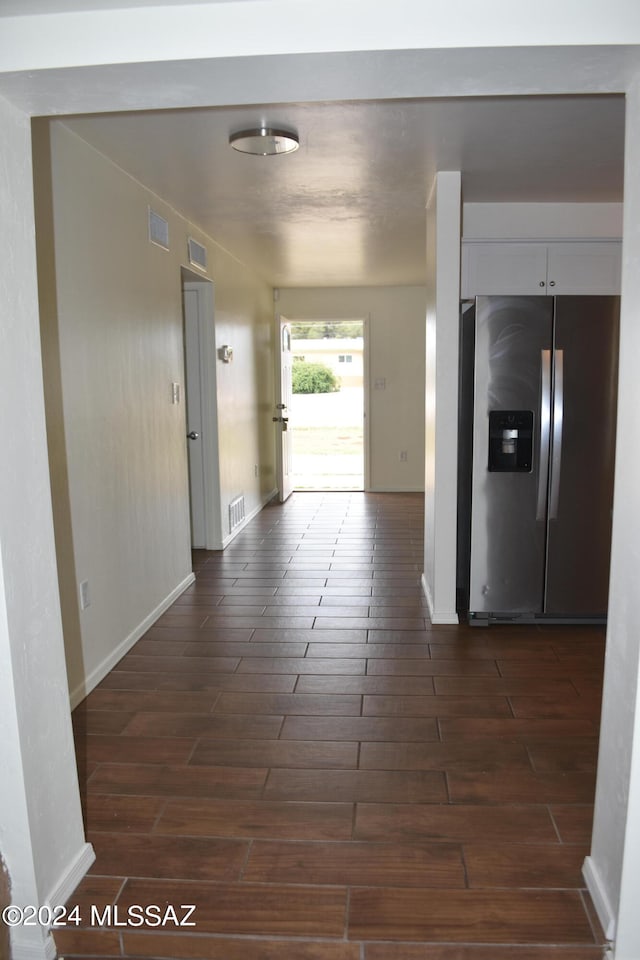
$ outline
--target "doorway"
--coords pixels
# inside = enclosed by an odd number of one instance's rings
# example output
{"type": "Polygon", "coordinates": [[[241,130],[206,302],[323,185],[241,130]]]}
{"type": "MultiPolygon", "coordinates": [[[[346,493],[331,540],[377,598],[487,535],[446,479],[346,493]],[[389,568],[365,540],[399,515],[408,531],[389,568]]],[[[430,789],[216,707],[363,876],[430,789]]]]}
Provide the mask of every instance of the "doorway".
{"type": "Polygon", "coordinates": [[[333,491],[365,490],[366,440],[366,323],[364,319],[291,321],[292,384],[291,407],[291,429],[293,489],[300,491],[322,490],[333,491]]]}

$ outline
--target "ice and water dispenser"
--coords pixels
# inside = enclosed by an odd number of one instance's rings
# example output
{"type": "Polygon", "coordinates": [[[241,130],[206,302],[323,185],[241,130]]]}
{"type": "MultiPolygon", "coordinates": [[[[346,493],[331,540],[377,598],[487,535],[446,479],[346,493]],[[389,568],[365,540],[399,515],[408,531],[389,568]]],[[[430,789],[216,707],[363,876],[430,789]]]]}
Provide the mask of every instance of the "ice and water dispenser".
{"type": "Polygon", "coordinates": [[[489,472],[530,472],[532,468],[533,428],[533,411],[524,410],[499,410],[489,412],[489,445],[488,468],[489,472]]]}

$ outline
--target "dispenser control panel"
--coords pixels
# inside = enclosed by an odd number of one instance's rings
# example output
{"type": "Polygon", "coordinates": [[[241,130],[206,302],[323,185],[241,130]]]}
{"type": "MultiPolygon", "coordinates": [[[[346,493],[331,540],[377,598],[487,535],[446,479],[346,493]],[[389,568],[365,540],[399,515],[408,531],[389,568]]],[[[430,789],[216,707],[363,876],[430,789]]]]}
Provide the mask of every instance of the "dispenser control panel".
{"type": "Polygon", "coordinates": [[[534,415],[532,410],[495,410],[489,412],[489,437],[488,468],[489,472],[530,472],[532,468],[533,433],[534,415]]]}

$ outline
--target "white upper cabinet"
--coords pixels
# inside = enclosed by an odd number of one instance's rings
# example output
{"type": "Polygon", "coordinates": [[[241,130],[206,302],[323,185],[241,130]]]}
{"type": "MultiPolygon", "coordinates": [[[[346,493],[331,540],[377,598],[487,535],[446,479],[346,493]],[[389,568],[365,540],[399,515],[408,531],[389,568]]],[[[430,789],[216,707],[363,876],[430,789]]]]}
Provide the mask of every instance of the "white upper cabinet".
{"type": "Polygon", "coordinates": [[[611,242],[555,243],[547,246],[547,285],[549,293],[562,294],[612,295],[621,293],[621,241],[611,242]]]}
{"type": "Polygon", "coordinates": [[[542,294],[546,293],[547,257],[547,248],[546,244],[530,243],[462,243],[462,297],[466,298],[478,295],[511,294],[542,294]]]}
{"type": "Polygon", "coordinates": [[[584,241],[580,242],[523,243],[519,242],[484,242],[462,243],[462,258],[461,294],[463,299],[481,295],[505,294],[540,295],[602,295],[619,294],[621,270],[621,243],[617,241],[584,241]]]}

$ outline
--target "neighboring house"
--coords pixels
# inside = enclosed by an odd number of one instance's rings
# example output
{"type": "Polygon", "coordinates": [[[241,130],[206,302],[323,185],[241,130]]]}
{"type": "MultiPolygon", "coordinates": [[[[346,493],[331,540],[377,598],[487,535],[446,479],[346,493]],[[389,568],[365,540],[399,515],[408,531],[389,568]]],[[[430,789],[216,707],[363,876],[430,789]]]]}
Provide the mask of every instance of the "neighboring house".
{"type": "Polygon", "coordinates": [[[341,386],[362,386],[364,366],[363,362],[364,350],[364,342],[362,338],[349,339],[331,338],[315,339],[292,340],[292,350],[294,361],[298,359],[309,362],[325,364],[339,379],[341,386]]]}

